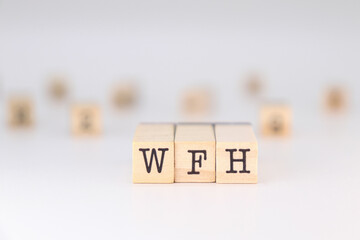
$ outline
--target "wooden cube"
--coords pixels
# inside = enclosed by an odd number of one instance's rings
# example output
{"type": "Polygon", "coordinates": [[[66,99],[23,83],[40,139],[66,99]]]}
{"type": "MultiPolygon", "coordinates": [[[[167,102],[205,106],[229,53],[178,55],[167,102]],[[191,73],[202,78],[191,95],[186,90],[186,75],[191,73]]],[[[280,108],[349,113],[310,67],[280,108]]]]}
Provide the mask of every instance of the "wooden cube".
{"type": "Polygon", "coordinates": [[[123,109],[127,109],[132,107],[136,104],[137,98],[137,92],[136,88],[134,84],[128,83],[123,83],[117,85],[112,88],[111,100],[113,104],[114,107],[121,110],[123,109]]]}
{"type": "Polygon", "coordinates": [[[210,114],[212,110],[212,95],[210,91],[208,89],[204,88],[195,88],[193,89],[188,90],[183,94],[182,99],[182,110],[185,115],[191,117],[200,117],[205,116],[210,114]]]}
{"type": "Polygon", "coordinates": [[[258,146],[257,141],[252,128],[250,124],[215,124],[216,148],[216,183],[257,183],[257,174],[258,146]]]}
{"type": "Polygon", "coordinates": [[[325,109],[329,112],[342,112],[346,110],[348,102],[348,96],[347,92],[344,87],[336,86],[332,86],[327,89],[325,93],[324,102],[325,109]]]}
{"type": "Polygon", "coordinates": [[[32,125],[33,125],[34,119],[34,109],[32,100],[28,97],[14,97],[9,100],[8,105],[9,109],[8,110],[8,121],[10,126],[15,127],[28,127],[32,125]]]}
{"type": "Polygon", "coordinates": [[[284,104],[268,104],[263,106],[261,110],[260,117],[261,131],[264,136],[288,136],[291,134],[292,114],[291,109],[288,105],[284,104]]]}
{"type": "Polygon", "coordinates": [[[175,182],[215,182],[215,139],[213,125],[209,124],[180,124],[176,126],[175,145],[175,182]]]}
{"type": "Polygon", "coordinates": [[[247,76],[245,85],[246,93],[251,96],[255,96],[260,95],[261,92],[263,88],[263,84],[262,79],[259,73],[252,73],[247,76]]]}
{"type": "Polygon", "coordinates": [[[65,99],[67,95],[68,91],[66,83],[65,77],[61,76],[53,76],[51,79],[50,83],[49,81],[48,91],[50,98],[54,100],[59,101],[65,99]]]}
{"type": "Polygon", "coordinates": [[[174,142],[175,126],[172,124],[141,124],[137,127],[133,141],[133,183],[174,183],[174,142]]]}
{"type": "Polygon", "coordinates": [[[84,136],[98,135],[100,134],[102,130],[101,115],[100,109],[97,105],[93,104],[77,104],[72,107],[71,114],[71,124],[73,135],[84,136]]]}

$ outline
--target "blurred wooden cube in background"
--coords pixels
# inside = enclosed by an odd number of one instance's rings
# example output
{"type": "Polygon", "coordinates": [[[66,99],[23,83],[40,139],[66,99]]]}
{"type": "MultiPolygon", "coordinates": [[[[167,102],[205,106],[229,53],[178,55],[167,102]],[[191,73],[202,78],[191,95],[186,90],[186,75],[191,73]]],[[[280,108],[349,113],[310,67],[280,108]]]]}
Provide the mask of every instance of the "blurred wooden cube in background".
{"type": "Polygon", "coordinates": [[[136,86],[132,83],[130,82],[126,82],[128,83],[120,83],[116,85],[112,88],[111,101],[115,109],[122,110],[130,109],[136,105],[138,98],[138,94],[136,86]]]}
{"type": "Polygon", "coordinates": [[[181,101],[183,114],[190,117],[201,117],[209,115],[212,111],[213,105],[212,94],[210,90],[206,88],[195,88],[187,90],[183,93],[181,101]]]}
{"type": "Polygon", "coordinates": [[[99,135],[102,131],[101,112],[99,106],[98,106],[94,104],[77,104],[73,106],[72,105],[71,114],[71,125],[72,131],[74,135],[82,136],[99,135]]]}
{"type": "Polygon", "coordinates": [[[248,74],[245,79],[245,89],[246,93],[250,96],[258,96],[262,93],[264,86],[261,75],[258,73],[254,72],[249,74],[248,74]]]}
{"type": "Polygon", "coordinates": [[[8,117],[9,125],[16,128],[17,127],[28,127],[33,125],[34,121],[34,107],[32,99],[29,97],[23,96],[19,96],[21,97],[13,97],[9,99],[8,106],[8,117]]]}
{"type": "Polygon", "coordinates": [[[50,79],[48,87],[48,93],[51,99],[58,101],[64,100],[67,97],[68,93],[68,89],[65,76],[57,75],[53,75],[55,76],[51,76],[50,79]]]}
{"type": "Polygon", "coordinates": [[[283,104],[265,104],[261,109],[260,113],[260,117],[261,133],[265,136],[288,136],[291,134],[292,118],[292,112],[290,106],[283,104]]]}
{"type": "Polygon", "coordinates": [[[324,106],[326,111],[329,112],[335,112],[337,113],[346,111],[348,103],[348,95],[346,89],[342,87],[338,86],[331,86],[326,90],[324,98],[324,106]]]}

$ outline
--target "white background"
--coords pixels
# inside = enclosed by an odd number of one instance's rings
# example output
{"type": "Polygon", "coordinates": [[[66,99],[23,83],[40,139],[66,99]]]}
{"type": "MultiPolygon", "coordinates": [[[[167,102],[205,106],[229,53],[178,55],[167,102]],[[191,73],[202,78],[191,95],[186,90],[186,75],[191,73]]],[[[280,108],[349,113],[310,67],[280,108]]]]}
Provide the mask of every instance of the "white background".
{"type": "Polygon", "coordinates": [[[360,212],[359,139],[359,110],[360,3],[356,1],[96,1],[31,1],[1,0],[0,8],[0,116],[3,120],[0,126],[0,239],[117,239],[144,238],[148,239],[191,238],[219,239],[227,237],[250,239],[322,239],[359,239],[360,212]],[[131,183],[131,142],[135,127],[139,121],[184,121],[179,111],[181,92],[191,86],[207,86],[213,90],[216,102],[215,112],[204,121],[249,121],[253,123],[259,142],[259,183],[255,185],[181,184],[163,185],[135,185],[131,183]],[[64,72],[69,76],[71,87],[71,102],[93,101],[102,104],[105,134],[96,139],[80,139],[71,137],[69,127],[69,105],[65,103],[56,105],[48,101],[45,90],[46,78],[50,72],[64,72]],[[251,70],[259,70],[266,80],[263,99],[287,101],[294,111],[293,136],[288,139],[264,139],[258,133],[258,111],[261,101],[247,98],[241,88],[243,76],[251,70]],[[28,131],[10,131],[5,123],[7,98],[16,93],[23,93],[34,97],[36,109],[36,127],[28,131]],[[119,114],[112,111],[109,100],[110,88],[115,81],[128,77],[135,78],[140,91],[139,106],[131,113],[119,114]],[[323,113],[320,104],[324,88],[331,83],[341,84],[349,89],[350,107],[345,116],[328,116],[323,113]]]}

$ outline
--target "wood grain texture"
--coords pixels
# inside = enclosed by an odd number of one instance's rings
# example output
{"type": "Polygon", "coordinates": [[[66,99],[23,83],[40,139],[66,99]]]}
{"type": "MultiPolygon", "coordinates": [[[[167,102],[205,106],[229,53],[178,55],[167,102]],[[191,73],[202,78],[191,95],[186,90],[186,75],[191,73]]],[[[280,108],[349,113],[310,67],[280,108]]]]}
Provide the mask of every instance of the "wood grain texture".
{"type": "Polygon", "coordinates": [[[175,145],[175,182],[215,182],[215,139],[213,125],[209,124],[180,124],[176,126],[175,145]]]}
{"type": "Polygon", "coordinates": [[[71,125],[72,133],[77,136],[93,136],[100,135],[102,131],[102,125],[100,108],[94,104],[77,104],[72,106],[71,113],[71,125]]]}
{"type": "Polygon", "coordinates": [[[32,99],[29,97],[24,96],[20,96],[18,97],[13,97],[9,99],[8,104],[8,122],[10,126],[14,128],[25,127],[29,127],[33,125],[34,123],[34,107],[32,99]]]}
{"type": "Polygon", "coordinates": [[[216,183],[257,183],[257,176],[258,144],[251,125],[249,124],[215,124],[216,148],[216,183]]]}
{"type": "Polygon", "coordinates": [[[174,144],[175,128],[174,124],[139,124],[136,130],[133,140],[133,183],[174,183],[174,144]]]}
{"type": "Polygon", "coordinates": [[[291,135],[292,116],[292,112],[290,106],[283,104],[265,104],[261,109],[260,117],[261,131],[262,135],[267,136],[280,136],[285,137],[291,135]]]}

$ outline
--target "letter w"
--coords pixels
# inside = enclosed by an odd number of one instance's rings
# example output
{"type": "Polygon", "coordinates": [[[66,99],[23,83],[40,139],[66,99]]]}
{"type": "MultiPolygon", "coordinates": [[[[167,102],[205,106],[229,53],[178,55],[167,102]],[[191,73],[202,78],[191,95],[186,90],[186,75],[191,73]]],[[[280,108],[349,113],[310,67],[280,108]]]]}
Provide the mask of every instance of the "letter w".
{"type": "Polygon", "coordinates": [[[164,158],[165,152],[169,150],[168,148],[158,148],[158,151],[161,151],[161,160],[159,164],[157,153],[155,148],[154,147],[151,151],[150,162],[148,162],[146,152],[150,150],[149,148],[140,148],[139,151],[141,151],[143,154],[145,164],[147,172],[150,173],[151,171],[152,164],[153,160],[155,157],[156,165],[158,173],[161,173],[163,165],[164,158]]]}

